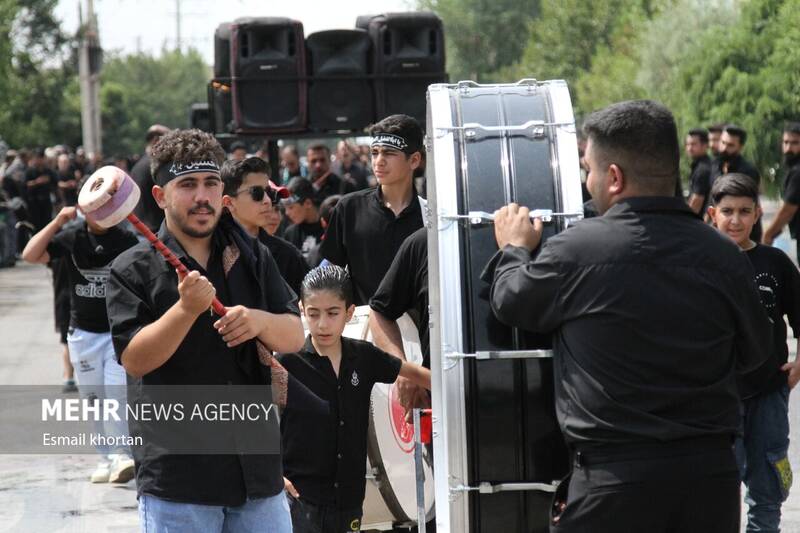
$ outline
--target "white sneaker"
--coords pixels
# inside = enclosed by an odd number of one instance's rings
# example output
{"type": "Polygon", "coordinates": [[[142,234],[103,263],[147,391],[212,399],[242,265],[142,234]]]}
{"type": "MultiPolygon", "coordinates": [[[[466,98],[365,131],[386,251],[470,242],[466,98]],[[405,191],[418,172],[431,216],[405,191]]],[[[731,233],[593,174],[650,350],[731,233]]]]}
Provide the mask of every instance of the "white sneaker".
{"type": "Polygon", "coordinates": [[[134,460],[126,454],[119,454],[114,456],[110,466],[108,481],[112,483],[126,483],[134,477],[134,460]]]}
{"type": "Polygon", "coordinates": [[[109,481],[110,471],[110,466],[108,462],[100,462],[90,477],[90,481],[93,483],[105,483],[109,481]]]}

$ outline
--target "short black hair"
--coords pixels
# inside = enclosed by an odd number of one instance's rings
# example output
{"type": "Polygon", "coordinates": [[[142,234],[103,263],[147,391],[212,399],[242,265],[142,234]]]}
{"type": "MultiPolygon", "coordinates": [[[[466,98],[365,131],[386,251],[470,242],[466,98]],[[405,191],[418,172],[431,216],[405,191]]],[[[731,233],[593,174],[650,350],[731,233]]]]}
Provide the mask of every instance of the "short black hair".
{"type": "Polygon", "coordinates": [[[242,149],[247,150],[247,145],[242,141],[234,141],[230,146],[230,152],[233,152],[239,149],[242,149]]]}
{"type": "Polygon", "coordinates": [[[737,125],[731,124],[725,125],[724,131],[730,135],[738,138],[740,143],[743,145],[747,142],[747,134],[746,130],[741,127],[737,125]]]}
{"type": "Polygon", "coordinates": [[[704,128],[694,128],[688,131],[688,135],[694,137],[698,138],[702,144],[709,144],[709,132],[704,128]]]}
{"type": "Polygon", "coordinates": [[[739,173],[728,173],[716,179],[710,191],[710,196],[714,205],[718,205],[725,196],[744,197],[751,198],[757,205],[759,201],[758,183],[749,176],[739,173]]]}
{"type": "Polygon", "coordinates": [[[174,163],[189,163],[200,160],[212,160],[219,166],[225,159],[225,152],[213,135],[197,129],[175,129],[160,137],[153,145],[151,152],[151,174],[155,176],[161,166],[174,163]]]}
{"type": "Polygon", "coordinates": [[[368,128],[368,132],[372,137],[382,134],[392,134],[403,138],[408,145],[406,152],[409,155],[415,152],[422,152],[423,148],[424,133],[418,121],[414,118],[408,115],[402,114],[395,114],[387,117],[372,125],[368,128]]]}
{"type": "Polygon", "coordinates": [[[291,194],[289,198],[292,201],[302,203],[307,199],[311,199],[313,204],[317,206],[316,197],[316,193],[312,183],[306,178],[298,176],[291,179],[286,186],[291,194]]]}
{"type": "Polygon", "coordinates": [[[331,291],[345,302],[345,307],[348,308],[354,303],[353,288],[351,278],[345,269],[339,266],[332,265],[318,267],[311,270],[304,278],[301,284],[301,301],[305,301],[311,293],[319,291],[331,291]]]}
{"type": "Polygon", "coordinates": [[[251,173],[263,173],[269,175],[269,168],[266,162],[262,159],[258,157],[250,157],[239,161],[228,160],[224,162],[220,170],[220,177],[224,185],[223,194],[232,195],[237,192],[246,178],[251,173]]]}
{"type": "Polygon", "coordinates": [[[312,151],[325,151],[329,156],[331,152],[329,147],[326,144],[319,142],[308,145],[307,152],[312,151]]]}
{"type": "Polygon", "coordinates": [[[785,124],[784,129],[784,133],[789,133],[797,135],[800,135],[800,122],[789,121],[785,124]]]}
{"type": "Polygon", "coordinates": [[[714,123],[716,124],[709,125],[707,129],[709,133],[721,133],[724,131],[726,124],[724,123],[714,123]]]}
{"type": "Polygon", "coordinates": [[[325,220],[326,223],[330,221],[330,217],[334,209],[342,197],[342,195],[332,195],[327,198],[321,203],[319,213],[321,219],[325,220]]]}
{"type": "Polygon", "coordinates": [[[679,175],[680,150],[678,140],[677,128],[673,115],[665,106],[651,100],[636,100],[616,103],[593,113],[586,120],[582,129],[592,144],[594,157],[604,165],[616,164],[621,168],[624,174],[642,190],[651,194],[672,195],[679,175]]]}

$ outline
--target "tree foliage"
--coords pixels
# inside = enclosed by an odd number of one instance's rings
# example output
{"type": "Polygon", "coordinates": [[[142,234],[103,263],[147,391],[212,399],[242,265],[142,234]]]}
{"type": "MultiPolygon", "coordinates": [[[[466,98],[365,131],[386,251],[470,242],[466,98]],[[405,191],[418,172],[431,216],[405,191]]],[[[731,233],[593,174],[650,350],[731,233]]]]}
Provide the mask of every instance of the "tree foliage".
{"type": "Polygon", "coordinates": [[[538,14],[540,0],[418,0],[418,6],[423,9],[434,11],[442,18],[445,29],[447,65],[451,80],[471,80],[483,82],[498,81],[499,72],[518,61],[524,49],[525,43],[519,36],[527,34],[529,25],[538,14]]]}

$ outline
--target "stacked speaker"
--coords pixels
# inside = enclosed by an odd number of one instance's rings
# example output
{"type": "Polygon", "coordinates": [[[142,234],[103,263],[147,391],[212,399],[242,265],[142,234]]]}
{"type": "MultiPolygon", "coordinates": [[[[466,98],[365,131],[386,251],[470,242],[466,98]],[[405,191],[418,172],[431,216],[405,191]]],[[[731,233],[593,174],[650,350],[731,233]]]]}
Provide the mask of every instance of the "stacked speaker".
{"type": "Polygon", "coordinates": [[[220,25],[215,32],[215,54],[214,77],[208,88],[209,111],[215,133],[271,135],[298,133],[358,131],[390,114],[405,113],[425,122],[425,95],[428,84],[446,81],[442,21],[432,13],[394,13],[358,17],[356,29],[320,31],[305,38],[301,22],[285,18],[244,18],[220,25]]]}

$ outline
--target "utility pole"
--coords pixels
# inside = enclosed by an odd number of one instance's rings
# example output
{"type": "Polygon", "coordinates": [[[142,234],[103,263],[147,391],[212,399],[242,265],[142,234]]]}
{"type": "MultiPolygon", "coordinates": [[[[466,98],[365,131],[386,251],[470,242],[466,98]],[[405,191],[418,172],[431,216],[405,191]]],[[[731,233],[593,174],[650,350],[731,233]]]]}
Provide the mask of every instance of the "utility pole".
{"type": "Polygon", "coordinates": [[[176,49],[179,53],[181,50],[182,43],[181,32],[181,17],[182,19],[181,10],[181,0],[175,0],[176,6],[176,49]]]}
{"type": "Polygon", "coordinates": [[[86,24],[83,23],[81,0],[79,0],[79,19],[82,33],[79,50],[79,74],[81,98],[81,115],[83,147],[87,153],[102,154],[102,135],[99,99],[100,84],[99,75],[102,64],[102,49],[99,43],[99,37],[96,18],[93,6],[93,0],[87,0],[88,7],[86,24]]]}

